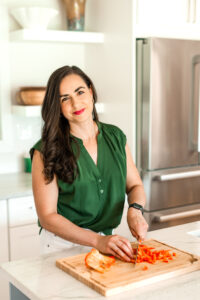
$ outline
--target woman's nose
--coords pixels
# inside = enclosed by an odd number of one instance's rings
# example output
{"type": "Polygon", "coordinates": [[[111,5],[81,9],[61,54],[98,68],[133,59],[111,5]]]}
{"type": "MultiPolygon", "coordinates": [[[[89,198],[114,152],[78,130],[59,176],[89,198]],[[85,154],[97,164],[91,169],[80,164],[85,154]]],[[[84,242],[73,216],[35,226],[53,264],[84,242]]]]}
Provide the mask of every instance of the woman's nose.
{"type": "Polygon", "coordinates": [[[77,103],[77,98],[75,96],[71,96],[71,102],[74,107],[77,103]]]}

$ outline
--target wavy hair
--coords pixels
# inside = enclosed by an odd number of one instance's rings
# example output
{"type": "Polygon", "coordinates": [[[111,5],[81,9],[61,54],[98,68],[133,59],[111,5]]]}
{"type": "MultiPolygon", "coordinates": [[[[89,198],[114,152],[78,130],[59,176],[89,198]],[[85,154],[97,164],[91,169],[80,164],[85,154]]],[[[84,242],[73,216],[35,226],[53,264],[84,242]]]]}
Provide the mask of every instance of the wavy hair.
{"type": "MultiPolygon", "coordinates": [[[[92,81],[81,69],[76,66],[63,66],[52,73],[48,81],[46,92],[42,108],[42,117],[44,121],[44,125],[42,131],[42,146],[41,150],[44,167],[43,173],[46,181],[49,183],[53,180],[54,174],[63,181],[68,183],[72,183],[76,177],[78,172],[77,169],[77,159],[80,153],[80,149],[77,142],[70,134],[70,128],[68,120],[61,113],[61,107],[59,99],[59,90],[62,79],[68,75],[75,74],[81,77],[87,85],[87,87],[92,89],[94,103],[97,103],[97,95],[96,90],[92,81]],[[73,151],[72,146],[72,141],[75,143],[77,151],[73,151]]],[[[93,120],[98,122],[98,116],[94,104],[93,111],[93,120]]]]}

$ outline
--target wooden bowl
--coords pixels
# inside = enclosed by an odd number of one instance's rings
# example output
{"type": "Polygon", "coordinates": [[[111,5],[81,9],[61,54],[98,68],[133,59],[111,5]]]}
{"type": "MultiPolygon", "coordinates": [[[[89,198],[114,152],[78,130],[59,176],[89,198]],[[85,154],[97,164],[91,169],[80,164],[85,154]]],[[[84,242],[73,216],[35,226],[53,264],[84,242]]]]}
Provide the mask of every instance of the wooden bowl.
{"type": "Polygon", "coordinates": [[[46,90],[46,87],[22,87],[19,91],[17,95],[17,102],[18,104],[27,105],[41,105],[43,102],[46,90]]]}

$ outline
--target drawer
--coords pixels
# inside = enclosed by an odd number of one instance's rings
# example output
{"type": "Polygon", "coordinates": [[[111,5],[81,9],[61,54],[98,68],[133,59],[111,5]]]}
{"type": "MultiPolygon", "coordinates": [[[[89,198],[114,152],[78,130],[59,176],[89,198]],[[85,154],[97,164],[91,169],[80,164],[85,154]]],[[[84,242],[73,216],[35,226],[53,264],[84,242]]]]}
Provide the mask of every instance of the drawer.
{"type": "Polygon", "coordinates": [[[40,255],[40,245],[39,228],[37,224],[32,224],[30,225],[15,227],[9,229],[10,247],[10,259],[13,260],[23,259],[26,258],[40,255]]]}
{"type": "Polygon", "coordinates": [[[28,197],[23,197],[13,198],[8,200],[8,207],[9,223],[9,227],[13,227],[23,225],[36,223],[37,221],[37,215],[35,207],[34,200],[33,196],[26,196],[28,197]]]}

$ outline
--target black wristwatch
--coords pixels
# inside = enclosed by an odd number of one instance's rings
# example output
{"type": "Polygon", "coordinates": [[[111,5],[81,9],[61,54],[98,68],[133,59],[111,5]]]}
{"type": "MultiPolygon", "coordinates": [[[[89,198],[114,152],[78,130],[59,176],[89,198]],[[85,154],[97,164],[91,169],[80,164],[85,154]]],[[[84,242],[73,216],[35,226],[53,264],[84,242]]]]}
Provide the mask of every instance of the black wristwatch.
{"type": "Polygon", "coordinates": [[[133,207],[134,208],[139,210],[143,213],[142,214],[144,213],[144,209],[142,205],[141,207],[141,205],[137,203],[132,203],[134,204],[129,204],[129,208],[133,207]]]}

